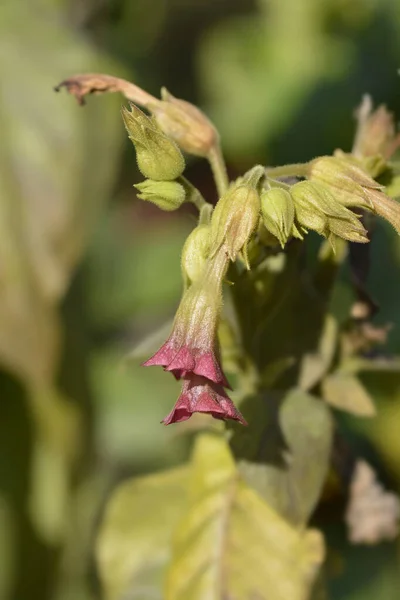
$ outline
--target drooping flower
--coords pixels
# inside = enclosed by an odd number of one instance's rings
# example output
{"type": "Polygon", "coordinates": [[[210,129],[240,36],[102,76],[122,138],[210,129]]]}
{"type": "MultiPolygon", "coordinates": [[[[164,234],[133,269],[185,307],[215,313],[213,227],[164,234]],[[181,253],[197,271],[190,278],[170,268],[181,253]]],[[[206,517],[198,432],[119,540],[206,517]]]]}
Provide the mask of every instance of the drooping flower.
{"type": "Polygon", "coordinates": [[[187,420],[196,412],[209,414],[215,418],[223,420],[228,419],[233,419],[247,426],[247,423],[226,393],[223,386],[210,381],[204,377],[198,375],[188,374],[183,377],[182,391],[172,411],[161,421],[166,425],[187,420]]]}
{"type": "Polygon", "coordinates": [[[222,282],[227,266],[227,256],[223,250],[207,263],[203,276],[185,291],[175,317],[172,331],[168,339],[154,355],[144,363],[144,366],[158,365],[171,372],[179,379],[189,373],[193,373],[205,377],[218,384],[229,387],[228,383],[220,365],[217,331],[222,303],[222,282]]]}

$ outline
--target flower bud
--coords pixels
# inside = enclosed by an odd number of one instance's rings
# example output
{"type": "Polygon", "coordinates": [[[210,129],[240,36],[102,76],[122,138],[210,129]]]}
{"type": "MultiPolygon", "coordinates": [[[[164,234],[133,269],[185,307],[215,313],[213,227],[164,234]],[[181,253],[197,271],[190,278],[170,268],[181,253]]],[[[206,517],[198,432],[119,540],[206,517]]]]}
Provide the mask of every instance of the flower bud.
{"type": "Polygon", "coordinates": [[[149,179],[134,186],[140,192],[137,196],[142,200],[149,201],[156,205],[161,209],[167,211],[173,211],[179,208],[185,200],[185,190],[183,186],[177,182],[173,181],[156,181],[149,179]]]}
{"type": "Polygon", "coordinates": [[[327,231],[336,236],[351,242],[364,243],[370,242],[367,236],[367,232],[356,216],[355,219],[350,219],[328,218],[328,222],[327,231]]]}
{"type": "Polygon", "coordinates": [[[291,187],[291,194],[294,202],[296,219],[300,226],[306,229],[311,229],[323,235],[326,230],[328,221],[327,217],[316,201],[315,196],[315,186],[311,182],[303,181],[296,184],[291,187]]]}
{"type": "Polygon", "coordinates": [[[131,104],[131,112],[124,108],[122,110],[122,116],[130,138],[134,144],[136,149],[138,168],[144,176],[150,179],[160,181],[168,181],[173,180],[181,175],[185,167],[184,159],[178,147],[173,140],[168,137],[160,128],[154,118],[147,116],[139,109],[135,105],[131,104]]]}
{"type": "Polygon", "coordinates": [[[198,281],[203,274],[210,249],[210,226],[202,224],[195,228],[188,237],[183,247],[181,261],[182,272],[186,284],[190,284],[196,281],[198,281]]]}
{"type": "Polygon", "coordinates": [[[191,154],[203,157],[207,156],[212,148],[217,144],[219,136],[214,126],[204,114],[197,107],[190,103],[176,98],[163,87],[161,94],[163,100],[148,106],[163,131],[171,138],[185,151],[191,154]]]}
{"type": "Polygon", "coordinates": [[[280,188],[273,188],[265,191],[261,195],[261,210],[263,222],[267,230],[273,234],[279,241],[283,248],[291,235],[294,222],[294,217],[295,213],[293,200],[289,192],[280,188]]]}
{"type": "Polygon", "coordinates": [[[396,133],[395,121],[392,113],[388,111],[385,105],[380,106],[374,110],[371,98],[366,94],[357,112],[358,126],[353,152],[358,157],[373,157],[379,155],[385,159],[389,159],[398,148],[400,144],[400,138],[396,133]]]}
{"type": "Polygon", "coordinates": [[[234,261],[241,250],[245,247],[256,227],[258,223],[260,211],[260,198],[256,190],[252,186],[239,184],[231,188],[221,197],[216,206],[212,215],[211,223],[212,257],[223,244],[229,258],[234,261]]]}
{"type": "Polygon", "coordinates": [[[381,186],[372,179],[359,165],[354,157],[340,153],[340,155],[332,156],[324,156],[316,159],[310,163],[309,179],[315,183],[319,182],[327,185],[337,201],[346,206],[358,206],[366,208],[371,208],[370,203],[365,193],[365,189],[381,189],[381,186]]]}
{"type": "MultiPolygon", "coordinates": [[[[334,157],[322,157],[311,162],[310,176],[315,183],[319,181],[327,184],[335,199],[345,206],[365,208],[383,217],[400,233],[400,204],[385,195],[382,191],[383,187],[368,175],[359,165],[363,164],[371,171],[380,172],[382,164],[378,156],[362,159],[358,159],[351,155],[347,155],[340,151],[336,151],[334,157]]],[[[367,241],[364,231],[360,231],[362,240],[355,240],[352,233],[350,238],[338,233],[342,237],[356,241],[367,241]]]]}
{"type": "Polygon", "coordinates": [[[350,241],[364,242],[368,241],[366,231],[356,215],[348,209],[340,204],[335,197],[331,194],[329,186],[325,186],[319,182],[303,181],[292,186],[291,191],[295,206],[295,213],[296,219],[302,227],[314,230],[320,234],[326,236],[331,232],[350,241]]]}

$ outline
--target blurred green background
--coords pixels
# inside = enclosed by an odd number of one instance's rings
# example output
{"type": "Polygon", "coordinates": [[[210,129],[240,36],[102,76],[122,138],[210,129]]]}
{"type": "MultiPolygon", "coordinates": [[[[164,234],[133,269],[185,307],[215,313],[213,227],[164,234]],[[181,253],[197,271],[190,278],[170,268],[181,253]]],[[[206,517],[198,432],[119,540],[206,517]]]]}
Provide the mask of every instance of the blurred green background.
{"type": "MultiPolygon", "coordinates": [[[[350,150],[354,128],[353,111],[366,91],[400,116],[400,2],[396,0],[1,0],[0,9],[0,600],[86,600],[100,597],[93,557],[96,527],[110,491],[123,478],[177,464],[188,454],[188,440],[159,424],[174,402],[179,386],[159,369],[140,369],[138,361],[125,359],[133,347],[172,316],[181,292],[179,257],[183,242],[196,220],[190,208],[169,215],[136,200],[133,184],[139,180],[133,146],[126,137],[119,112],[123,99],[112,95],[90,99],[83,109],[64,93],[57,95],[51,89],[64,78],[82,72],[106,72],[131,79],[156,96],[163,84],[175,95],[201,105],[217,124],[232,177],[256,163],[271,164],[303,161],[339,148],[350,150]]],[[[370,548],[349,547],[339,507],[320,516],[332,548],[326,571],[333,600],[394,600],[400,597],[399,557],[396,543],[370,548]]],[[[366,382],[373,389],[379,416],[370,421],[341,417],[340,424],[389,487],[400,490],[400,377],[385,374],[385,379],[366,382]]],[[[400,242],[389,228],[379,222],[374,238],[369,290],[380,306],[377,323],[393,323],[387,351],[400,352],[400,242]]],[[[187,175],[211,200],[215,194],[206,162],[189,159],[187,175]]],[[[348,282],[344,276],[337,294],[349,295],[348,282]]]]}

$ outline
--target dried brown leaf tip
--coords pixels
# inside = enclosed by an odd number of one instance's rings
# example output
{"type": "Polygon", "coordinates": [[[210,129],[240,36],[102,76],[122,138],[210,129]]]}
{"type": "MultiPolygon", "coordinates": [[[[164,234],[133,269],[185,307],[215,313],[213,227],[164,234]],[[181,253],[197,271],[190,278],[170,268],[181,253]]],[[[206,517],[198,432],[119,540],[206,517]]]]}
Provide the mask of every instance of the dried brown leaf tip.
{"type": "Polygon", "coordinates": [[[64,80],[53,89],[58,93],[64,86],[70,94],[76,97],[77,100],[80,105],[85,105],[85,96],[90,94],[107,92],[110,91],[116,92],[114,81],[107,81],[114,78],[93,74],[89,74],[85,75],[78,75],[64,80]]]}
{"type": "Polygon", "coordinates": [[[123,79],[105,74],[95,74],[79,74],[64,80],[53,89],[58,92],[65,87],[70,94],[76,97],[77,101],[81,106],[85,104],[85,97],[91,94],[114,93],[121,93],[128,99],[143,106],[147,106],[151,102],[159,102],[152,96],[134,84],[123,79]]]}
{"type": "Polygon", "coordinates": [[[349,538],[352,543],[372,545],[387,540],[392,540],[398,535],[399,529],[400,507],[400,499],[393,493],[385,491],[377,479],[376,474],[369,464],[361,460],[356,464],[350,488],[350,499],[346,514],[346,522],[349,529],[349,538]]]}

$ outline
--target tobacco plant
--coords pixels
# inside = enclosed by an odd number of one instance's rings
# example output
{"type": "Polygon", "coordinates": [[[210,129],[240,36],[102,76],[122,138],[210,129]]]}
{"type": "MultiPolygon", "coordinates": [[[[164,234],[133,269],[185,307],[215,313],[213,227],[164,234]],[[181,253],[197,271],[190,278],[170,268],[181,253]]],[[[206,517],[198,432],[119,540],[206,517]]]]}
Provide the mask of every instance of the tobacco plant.
{"type": "Polygon", "coordinates": [[[130,82],[104,75],[79,75],[61,83],[82,102],[88,93],[121,92],[130,103],[121,112],[144,181],[135,185],[139,198],[166,211],[175,211],[184,203],[194,203],[199,220],[181,250],[182,295],[168,339],[150,352],[143,366],[164,369],[165,375],[181,381],[181,394],[162,423],[192,437],[191,457],[187,464],[120,485],[107,504],[98,535],[97,562],[105,599],[162,598],[169,600],[303,600],[325,598],[324,564],[326,553],[324,535],[309,523],[334,478],[347,495],[346,519],[350,543],[374,543],[397,536],[398,500],[380,485],[372,468],[354,451],[336,423],[334,408],[361,416],[374,416],[374,402],[358,377],[362,371],[399,369],[399,359],[382,353],[388,330],[372,323],[376,307],[366,288],[370,243],[375,217],[386,219],[400,234],[400,161],[395,156],[400,144],[391,116],[383,106],[375,110],[367,96],[357,112],[357,127],[352,151],[335,150],[332,155],[317,157],[307,163],[276,166],[256,165],[232,181],[228,176],[217,131],[208,118],[195,106],[163,90],[159,100],[130,82]],[[209,160],[219,200],[213,206],[185,176],[185,153],[209,160]],[[345,315],[336,309],[331,295],[346,263],[354,288],[354,298],[345,315]]]}

